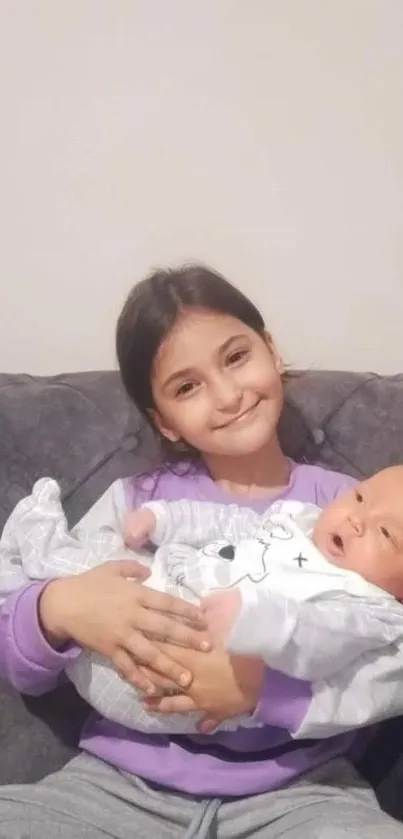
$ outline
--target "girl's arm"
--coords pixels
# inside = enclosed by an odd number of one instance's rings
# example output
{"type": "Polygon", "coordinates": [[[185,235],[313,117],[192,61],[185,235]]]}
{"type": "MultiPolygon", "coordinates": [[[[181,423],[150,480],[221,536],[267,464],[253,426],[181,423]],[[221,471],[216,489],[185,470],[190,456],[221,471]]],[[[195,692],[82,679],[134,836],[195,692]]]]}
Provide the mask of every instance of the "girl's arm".
{"type": "Polygon", "coordinates": [[[79,655],[80,649],[72,643],[59,650],[52,647],[45,637],[41,627],[38,615],[38,602],[47,583],[41,583],[29,583],[8,597],[0,609],[0,677],[12,684],[18,692],[37,695],[50,691],[57,686],[60,676],[68,665],[79,655]]]}
{"type": "MultiPolygon", "coordinates": [[[[80,654],[80,648],[66,638],[59,649],[51,644],[52,630],[46,637],[39,618],[40,604],[43,593],[50,580],[43,582],[29,582],[6,596],[0,606],[0,676],[9,682],[20,692],[34,694],[44,693],[55,688],[61,675],[72,660],[80,654]]],[[[87,531],[103,523],[108,527],[116,527],[124,501],[122,484],[119,480],[109,488],[84,517],[75,529],[76,533],[87,531]]],[[[5,593],[7,577],[3,587],[5,593]]]]}
{"type": "MultiPolygon", "coordinates": [[[[152,668],[177,684],[189,684],[192,675],[175,662],[167,658],[145,635],[169,637],[172,641],[198,649],[209,647],[199,609],[181,600],[132,583],[128,586],[127,577],[143,578],[149,573],[133,560],[110,562],[79,575],[41,583],[31,583],[7,597],[0,609],[0,676],[8,680],[20,691],[40,694],[55,687],[60,675],[82,647],[104,654],[126,678],[142,690],[152,689],[153,683],[134,662],[134,657],[138,657],[152,668]]],[[[109,527],[120,527],[121,482],[116,482],[93,507],[74,530],[78,532],[100,526],[101,519],[109,527]]]]}
{"type": "Polygon", "coordinates": [[[167,655],[171,656],[184,667],[192,668],[193,680],[188,689],[179,695],[158,698],[151,697],[144,702],[149,710],[156,710],[162,714],[196,712],[205,715],[199,726],[201,733],[210,733],[221,721],[243,713],[251,713],[258,722],[283,728],[292,733],[298,729],[307,713],[311,699],[311,691],[309,683],[289,677],[281,673],[266,668],[258,658],[239,656],[231,656],[223,650],[214,649],[206,655],[164,643],[159,646],[167,655]]]}

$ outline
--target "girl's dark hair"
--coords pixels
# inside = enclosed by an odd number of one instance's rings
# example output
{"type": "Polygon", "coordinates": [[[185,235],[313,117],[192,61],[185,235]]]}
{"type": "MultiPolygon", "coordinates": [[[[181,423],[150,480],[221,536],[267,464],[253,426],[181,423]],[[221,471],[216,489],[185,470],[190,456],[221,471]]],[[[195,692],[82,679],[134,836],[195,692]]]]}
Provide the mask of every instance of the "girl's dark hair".
{"type": "MultiPolygon", "coordinates": [[[[155,429],[149,412],[155,407],[152,390],[152,366],[161,343],[167,336],[182,312],[187,309],[201,309],[232,316],[263,336],[265,328],[263,317],[253,303],[239,290],[218,273],[202,265],[192,264],[173,269],[158,270],[134,286],[125,303],[117,323],[116,346],[118,361],[123,384],[130,398],[147,421],[155,429]]],[[[181,442],[179,446],[161,439],[166,459],[171,462],[179,459],[196,460],[200,454],[181,442]]]]}

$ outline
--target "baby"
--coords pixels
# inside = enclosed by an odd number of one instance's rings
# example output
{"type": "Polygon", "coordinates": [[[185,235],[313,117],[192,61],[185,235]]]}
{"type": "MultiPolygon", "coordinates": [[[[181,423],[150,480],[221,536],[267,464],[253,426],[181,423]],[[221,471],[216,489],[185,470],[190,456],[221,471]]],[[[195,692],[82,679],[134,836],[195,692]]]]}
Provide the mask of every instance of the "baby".
{"type": "MultiPolygon", "coordinates": [[[[403,595],[403,465],[386,469],[337,498],[322,511],[313,506],[291,501],[274,503],[251,538],[235,544],[212,543],[201,551],[205,558],[202,571],[198,562],[198,574],[208,574],[208,564],[224,557],[232,564],[231,581],[210,585],[217,590],[202,599],[208,627],[214,642],[235,653],[259,655],[271,666],[297,677],[313,680],[324,679],[366,652],[392,643],[403,631],[403,608],[399,605],[403,595]]],[[[200,587],[190,553],[181,560],[179,548],[175,551],[174,542],[196,545],[207,543],[212,532],[225,532],[224,521],[248,516],[251,525],[255,514],[247,510],[183,501],[170,503],[152,502],[127,516],[124,526],[124,541],[133,548],[140,548],[146,540],[165,545],[170,543],[170,554],[165,556],[171,578],[200,595],[200,587]]]]}
{"type": "MultiPolygon", "coordinates": [[[[30,579],[42,579],[79,573],[112,557],[123,558],[125,541],[132,551],[151,541],[157,549],[150,561],[151,574],[145,585],[202,603],[214,641],[233,653],[260,656],[271,668],[311,682],[312,698],[306,715],[294,737],[327,737],[350,726],[357,727],[382,717],[385,705],[401,710],[400,686],[403,682],[403,608],[399,602],[403,595],[403,466],[387,469],[336,499],[323,511],[312,505],[288,501],[273,503],[263,517],[251,509],[197,502],[151,502],[126,517],[126,502],[111,488],[81,523],[69,532],[56,482],[44,478],[36,484],[31,496],[19,502],[5,526],[0,544],[0,600],[30,579]],[[390,698],[395,683],[397,695],[390,698]]],[[[165,716],[146,711],[134,687],[120,680],[109,661],[85,649],[65,671],[80,693],[101,715],[132,728],[151,733],[196,733],[198,714],[165,716]]],[[[251,715],[224,722],[219,728],[255,727],[260,724],[251,715]]]]}

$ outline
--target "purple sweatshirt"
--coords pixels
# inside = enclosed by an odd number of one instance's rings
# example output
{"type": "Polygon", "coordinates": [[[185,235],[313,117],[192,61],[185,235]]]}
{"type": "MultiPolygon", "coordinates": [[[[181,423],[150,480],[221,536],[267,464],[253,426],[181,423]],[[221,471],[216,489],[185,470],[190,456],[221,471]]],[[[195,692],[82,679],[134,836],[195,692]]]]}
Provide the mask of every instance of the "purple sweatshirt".
{"type": "MultiPolygon", "coordinates": [[[[166,736],[141,734],[91,714],[85,726],[80,743],[83,750],[117,767],[164,786],[200,796],[246,796],[285,786],[303,772],[349,751],[355,736],[351,733],[325,740],[315,741],[293,740],[291,736],[305,716],[311,697],[309,684],[267,669],[254,717],[265,725],[256,729],[240,729],[235,732],[222,732],[206,736],[166,736]]],[[[12,683],[18,691],[38,695],[53,689],[59,682],[67,664],[80,653],[73,644],[62,652],[55,651],[45,640],[38,622],[37,603],[44,583],[31,583],[9,597],[0,612],[0,676],[12,683]]],[[[128,511],[152,497],[169,501],[184,499],[243,505],[262,513],[277,498],[289,498],[324,506],[354,483],[348,476],[303,464],[292,464],[290,482],[282,494],[259,499],[240,497],[223,492],[206,472],[174,474],[168,471],[161,474],[157,481],[153,478],[142,479],[141,485],[135,478],[117,482],[115,486],[128,511]]]]}

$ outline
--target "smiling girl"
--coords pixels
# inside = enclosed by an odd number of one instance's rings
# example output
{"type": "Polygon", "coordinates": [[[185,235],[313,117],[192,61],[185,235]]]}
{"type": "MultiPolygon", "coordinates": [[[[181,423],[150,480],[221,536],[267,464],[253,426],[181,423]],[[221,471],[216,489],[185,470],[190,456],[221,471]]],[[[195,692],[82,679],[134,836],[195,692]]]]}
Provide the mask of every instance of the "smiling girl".
{"type": "MultiPolygon", "coordinates": [[[[7,787],[0,792],[0,837],[41,839],[49,834],[60,839],[91,839],[153,836],[168,839],[199,837],[274,839],[330,839],[334,837],[400,839],[402,827],[380,811],[374,795],[345,758],[355,736],[348,734],[322,741],[293,741],[292,736],[310,705],[310,685],[268,669],[255,659],[229,657],[224,651],[211,649],[198,609],[125,580],[141,573],[135,563],[111,563],[76,577],[29,585],[8,599],[2,610],[0,628],[0,673],[22,691],[40,693],[53,688],[69,662],[83,646],[107,656],[127,679],[151,693],[153,685],[182,685],[181,695],[147,700],[162,712],[203,711],[205,731],[213,720],[249,712],[264,727],[192,737],[145,736],[97,717],[90,717],[80,742],[82,753],[59,772],[30,787],[7,787]]],[[[121,375],[129,396],[161,439],[165,462],[150,475],[116,482],[95,507],[111,525],[119,529],[126,514],[150,498],[204,500],[240,504],[262,513],[277,498],[292,498],[324,506],[353,483],[348,477],[314,466],[294,463],[281,450],[276,431],[283,404],[283,362],[258,310],[249,299],[217,273],[197,265],[154,273],[132,290],[117,324],[117,347],[121,375]]],[[[91,527],[91,510],[81,525],[91,527]]]]}

